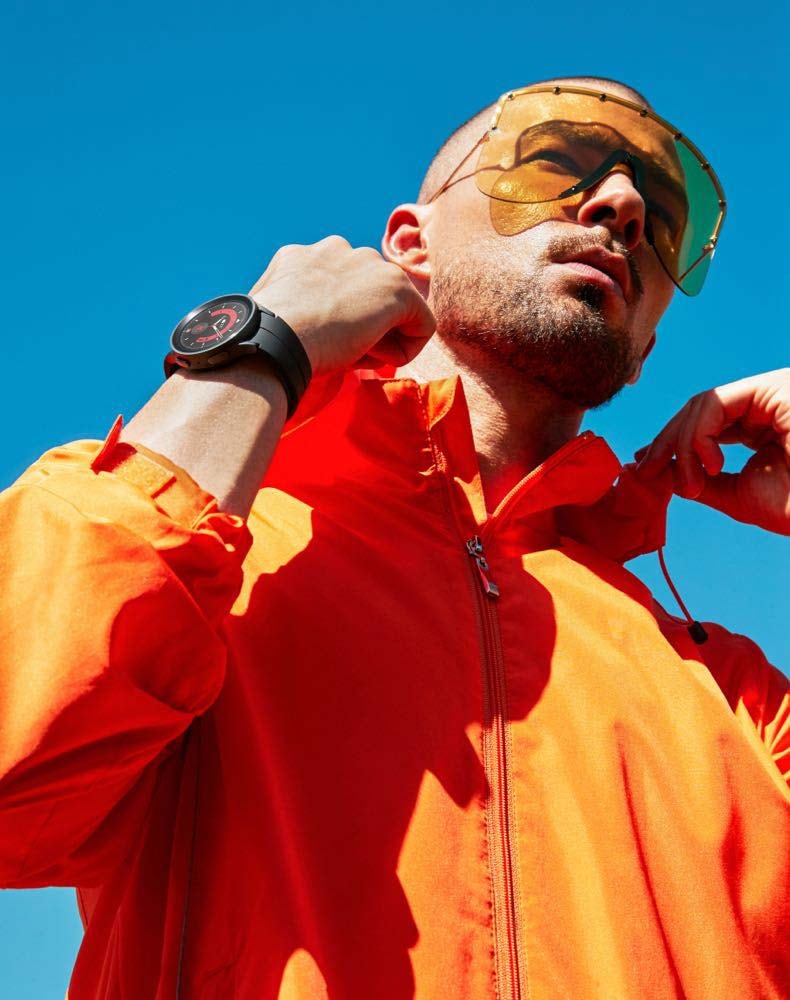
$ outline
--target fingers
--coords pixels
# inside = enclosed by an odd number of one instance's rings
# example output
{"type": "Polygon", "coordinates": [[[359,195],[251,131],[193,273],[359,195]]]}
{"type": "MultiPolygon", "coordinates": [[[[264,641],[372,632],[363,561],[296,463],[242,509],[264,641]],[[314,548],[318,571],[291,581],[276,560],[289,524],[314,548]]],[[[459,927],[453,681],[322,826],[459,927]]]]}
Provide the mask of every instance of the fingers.
{"type": "Polygon", "coordinates": [[[696,498],[702,491],[707,475],[716,476],[722,471],[725,456],[714,438],[720,429],[721,415],[715,399],[704,393],[691,400],[685,417],[680,423],[676,436],[675,447],[677,492],[688,498],[696,498]]]}
{"type": "Polygon", "coordinates": [[[721,416],[720,440],[726,435],[730,441],[736,441],[754,449],[758,448],[770,442],[775,442],[784,448],[786,455],[790,456],[790,367],[742,379],[716,388],[706,395],[715,395],[720,406],[721,416]]]}
{"type": "Polygon", "coordinates": [[[738,504],[737,490],[739,474],[722,472],[714,477],[705,477],[698,493],[691,498],[698,502],[732,516],[737,516],[738,504]]]}
{"type": "Polygon", "coordinates": [[[663,429],[649,448],[643,460],[646,469],[656,466],[664,467],[672,457],[676,457],[682,473],[690,483],[701,465],[710,475],[717,475],[723,466],[724,456],[717,442],[717,438],[724,426],[724,414],[715,390],[694,396],[663,429]]]}
{"type": "MultiPolygon", "coordinates": [[[[637,473],[643,481],[671,468],[675,483],[675,493],[694,499],[744,520],[751,519],[744,510],[742,473],[732,476],[723,473],[724,457],[720,444],[741,443],[762,455],[766,448],[776,452],[785,468],[790,464],[790,368],[742,379],[701,393],[691,399],[665,426],[650,445],[637,451],[637,473]]],[[[754,478],[754,463],[750,462],[743,471],[750,470],[750,489],[754,478]]],[[[782,497],[771,499],[769,506],[781,507],[782,497]]]]}
{"type": "Polygon", "coordinates": [[[790,470],[782,448],[777,443],[770,443],[751,456],[741,471],[736,473],[721,473],[715,477],[705,476],[700,492],[692,498],[741,522],[752,524],[782,535],[790,535],[790,470]]]}
{"type": "MultiPolygon", "coordinates": [[[[397,331],[405,338],[413,338],[420,341],[419,345],[404,345],[408,361],[417,354],[434,332],[436,324],[434,316],[426,301],[414,287],[405,274],[398,268],[402,279],[407,284],[403,291],[404,316],[398,322],[397,331]]],[[[391,266],[397,268],[397,264],[391,266]]]]}
{"type": "Polygon", "coordinates": [[[647,479],[657,476],[671,468],[674,474],[677,492],[690,495],[699,491],[706,470],[713,475],[719,472],[723,464],[723,456],[716,442],[706,432],[712,418],[703,412],[704,401],[699,397],[694,397],[669,421],[650,445],[639,450],[637,470],[640,478],[647,479]]]}
{"type": "Polygon", "coordinates": [[[637,475],[653,489],[654,476],[670,469],[675,480],[675,492],[722,512],[736,520],[784,535],[790,535],[790,369],[782,369],[729,383],[693,397],[664,427],[649,446],[637,452],[637,475]],[[724,473],[721,444],[742,443],[754,452],[738,473],[724,473]]]}
{"type": "Polygon", "coordinates": [[[366,354],[355,363],[355,367],[369,367],[375,369],[386,365],[390,365],[396,368],[403,366],[413,359],[425,343],[425,338],[419,338],[414,335],[404,335],[399,327],[390,331],[368,350],[366,354]]]}
{"type": "Polygon", "coordinates": [[[353,247],[343,237],[332,235],[314,244],[286,246],[277,251],[265,272],[252,289],[257,302],[281,316],[294,330],[308,353],[314,373],[319,374],[346,368],[356,363],[403,366],[420,351],[435,330],[434,317],[423,297],[403,270],[371,247],[353,247]]]}

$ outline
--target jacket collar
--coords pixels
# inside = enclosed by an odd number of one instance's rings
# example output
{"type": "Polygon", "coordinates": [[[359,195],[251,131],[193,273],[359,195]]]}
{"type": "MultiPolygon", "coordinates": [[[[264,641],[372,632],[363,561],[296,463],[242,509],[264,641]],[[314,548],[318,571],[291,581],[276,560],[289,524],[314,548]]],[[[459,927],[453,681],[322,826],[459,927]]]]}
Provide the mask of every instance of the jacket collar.
{"type": "Polygon", "coordinates": [[[353,393],[355,436],[376,435],[380,407],[411,414],[424,423],[444,465],[442,473],[449,477],[456,504],[467,508],[472,521],[479,526],[496,519],[500,525],[524,526],[525,519],[544,523],[549,516],[555,533],[592,546],[619,563],[659,548],[665,541],[666,511],[672,488],[664,483],[649,487],[638,479],[632,466],[622,466],[604,439],[588,431],[571,440],[530,473],[510,492],[490,518],[486,510],[463,384],[459,374],[422,384],[407,378],[383,378],[381,373],[360,370],[313,381],[294,420],[286,424],[285,436],[311,422],[326,406],[353,393]]]}

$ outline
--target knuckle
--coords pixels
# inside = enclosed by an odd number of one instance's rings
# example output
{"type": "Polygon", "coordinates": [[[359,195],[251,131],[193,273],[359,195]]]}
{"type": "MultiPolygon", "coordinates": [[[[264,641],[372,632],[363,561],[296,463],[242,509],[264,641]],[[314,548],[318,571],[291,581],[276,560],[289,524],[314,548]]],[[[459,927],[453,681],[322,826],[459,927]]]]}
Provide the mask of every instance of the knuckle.
{"type": "Polygon", "coordinates": [[[301,245],[297,244],[286,244],[277,249],[271,260],[274,261],[285,257],[290,256],[301,249],[303,249],[301,245]]]}
{"type": "Polygon", "coordinates": [[[719,387],[713,387],[699,394],[699,398],[702,405],[708,404],[721,405],[722,397],[719,387]]]}
{"type": "Polygon", "coordinates": [[[322,245],[336,247],[341,247],[350,248],[350,243],[342,236],[335,234],[331,234],[321,240],[318,245],[322,245]]]}
{"type": "MultiPolygon", "coordinates": [[[[380,254],[373,247],[363,246],[364,247],[355,248],[352,252],[357,262],[361,265],[378,268],[385,262],[380,254]]],[[[380,271],[376,270],[375,274],[380,275],[380,271]]]]}
{"type": "Polygon", "coordinates": [[[373,259],[377,259],[381,258],[381,254],[374,248],[370,246],[364,245],[353,249],[353,253],[358,256],[373,259]]]}

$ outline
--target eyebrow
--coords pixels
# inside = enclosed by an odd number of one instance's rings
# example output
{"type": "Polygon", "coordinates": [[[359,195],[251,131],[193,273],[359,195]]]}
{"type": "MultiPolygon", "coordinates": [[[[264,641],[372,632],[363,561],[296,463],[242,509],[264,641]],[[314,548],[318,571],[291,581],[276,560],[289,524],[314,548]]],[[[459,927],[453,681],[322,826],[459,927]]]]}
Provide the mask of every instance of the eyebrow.
{"type": "Polygon", "coordinates": [[[680,203],[688,215],[688,197],[685,186],[669,171],[646,154],[611,126],[602,124],[588,124],[558,119],[535,124],[521,132],[516,140],[514,166],[521,162],[521,144],[523,139],[535,139],[556,137],[578,139],[591,146],[608,154],[612,151],[612,141],[601,134],[601,130],[605,129],[617,138],[623,149],[639,157],[647,177],[656,185],[664,189],[680,203]]]}

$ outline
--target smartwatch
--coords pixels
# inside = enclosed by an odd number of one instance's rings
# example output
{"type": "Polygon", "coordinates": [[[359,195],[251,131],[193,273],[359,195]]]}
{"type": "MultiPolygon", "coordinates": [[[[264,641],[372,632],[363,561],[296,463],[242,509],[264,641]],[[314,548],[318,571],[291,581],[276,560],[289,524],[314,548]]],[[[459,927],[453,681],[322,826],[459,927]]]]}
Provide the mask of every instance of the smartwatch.
{"type": "Polygon", "coordinates": [[[171,334],[171,349],[164,361],[165,376],[169,377],[179,368],[195,371],[210,370],[228,365],[241,358],[260,352],[270,361],[285,391],[288,403],[288,418],[292,416],[311,379],[312,369],[308,356],[300,340],[287,323],[270,311],[258,305],[249,295],[229,294],[212,299],[196,307],[179,322],[171,334]]]}

